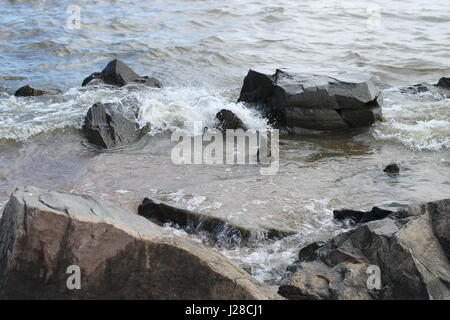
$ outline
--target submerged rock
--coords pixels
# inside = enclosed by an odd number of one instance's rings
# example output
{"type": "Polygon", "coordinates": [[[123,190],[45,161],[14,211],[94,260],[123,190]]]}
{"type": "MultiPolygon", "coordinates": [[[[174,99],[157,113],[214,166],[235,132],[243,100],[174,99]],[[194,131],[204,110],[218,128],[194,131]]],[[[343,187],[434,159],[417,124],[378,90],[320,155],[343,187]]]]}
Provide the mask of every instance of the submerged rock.
{"type": "Polygon", "coordinates": [[[240,94],[239,101],[261,105],[265,114],[273,123],[283,126],[323,130],[330,130],[363,127],[368,127],[381,118],[381,110],[378,100],[379,94],[378,79],[369,75],[354,73],[340,73],[333,77],[310,74],[301,74],[277,70],[274,75],[268,75],[250,70],[244,81],[240,94]]]}
{"type": "Polygon", "coordinates": [[[44,191],[34,188],[16,189],[5,209],[0,225],[0,299],[213,299],[269,299],[278,297],[256,282],[243,270],[214,250],[186,238],[179,237],[139,216],[104,201],[87,196],[44,191]],[[80,289],[69,290],[66,283],[75,283],[68,278],[75,273],[66,271],[70,267],[81,270],[80,289]]]}
{"type": "Polygon", "coordinates": [[[151,87],[162,88],[162,85],[160,81],[154,78],[148,77],[142,77],[140,76],[124,63],[118,60],[113,60],[99,73],[93,73],[83,81],[82,86],[85,86],[89,84],[96,84],[101,83],[118,86],[122,86],[133,83],[140,83],[151,87]]]}
{"type": "Polygon", "coordinates": [[[389,174],[398,174],[400,173],[400,169],[399,165],[395,163],[392,163],[385,167],[385,169],[383,171],[389,174]]]}
{"type": "Polygon", "coordinates": [[[431,91],[428,85],[421,84],[417,84],[415,85],[409,86],[405,88],[400,89],[401,92],[407,94],[418,94],[431,91]]]}
{"type": "Polygon", "coordinates": [[[16,91],[14,95],[17,97],[39,96],[41,96],[47,93],[46,92],[42,90],[36,89],[33,88],[28,85],[27,85],[20,88],[16,91]]]}
{"type": "Polygon", "coordinates": [[[232,111],[224,109],[223,109],[217,113],[216,116],[219,122],[219,128],[222,130],[232,129],[233,130],[241,129],[246,130],[246,126],[244,124],[232,111]]]}
{"type": "Polygon", "coordinates": [[[281,296],[291,299],[450,299],[450,217],[450,199],[410,207],[382,220],[370,222],[351,231],[339,235],[324,244],[311,244],[310,250],[302,249],[297,262],[288,269],[289,271],[279,289],[281,296]],[[381,282],[377,281],[378,270],[381,282]]]}
{"type": "Polygon", "coordinates": [[[441,78],[437,84],[437,88],[438,87],[446,89],[450,89],[450,78],[442,77],[444,78],[441,78]]]}
{"type": "Polygon", "coordinates": [[[130,116],[128,116],[118,110],[114,104],[110,104],[96,103],[89,109],[83,125],[83,130],[89,142],[102,148],[106,148],[108,149],[125,145],[132,143],[138,140],[141,135],[137,121],[130,116]]]}
{"type": "Polygon", "coordinates": [[[333,213],[334,219],[341,220],[346,219],[350,219],[356,223],[364,223],[368,222],[382,219],[394,213],[393,211],[381,209],[377,207],[373,207],[371,211],[366,212],[362,211],[348,210],[350,209],[334,210],[333,213]]]}
{"type": "Polygon", "coordinates": [[[240,224],[233,223],[221,218],[205,213],[200,213],[193,211],[186,210],[174,207],[161,203],[156,203],[150,199],[145,198],[143,202],[139,207],[138,211],[139,215],[143,216],[149,219],[155,220],[163,224],[168,222],[173,223],[189,231],[207,231],[215,240],[228,245],[239,245],[241,240],[249,241],[256,235],[261,238],[280,238],[285,236],[294,234],[294,231],[274,229],[257,228],[240,224]]]}

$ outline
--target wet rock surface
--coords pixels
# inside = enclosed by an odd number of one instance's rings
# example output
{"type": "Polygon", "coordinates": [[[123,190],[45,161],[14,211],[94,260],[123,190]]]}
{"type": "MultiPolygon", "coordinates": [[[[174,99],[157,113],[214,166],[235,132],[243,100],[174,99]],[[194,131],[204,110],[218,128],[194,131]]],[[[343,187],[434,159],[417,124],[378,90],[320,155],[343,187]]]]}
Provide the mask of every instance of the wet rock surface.
{"type": "Polygon", "coordinates": [[[409,86],[405,88],[401,88],[400,91],[405,94],[412,94],[412,95],[424,93],[430,91],[431,86],[423,84],[417,84],[415,85],[409,86]]]}
{"type": "Polygon", "coordinates": [[[223,109],[217,113],[216,117],[219,122],[219,129],[224,130],[230,129],[234,130],[241,129],[246,130],[246,126],[244,124],[241,119],[238,118],[232,111],[224,109],[223,109]]]}
{"type": "Polygon", "coordinates": [[[447,77],[443,77],[438,81],[437,86],[438,87],[446,89],[450,89],[450,78],[447,77]]]}
{"type": "Polygon", "coordinates": [[[334,219],[340,220],[349,219],[356,223],[364,223],[368,222],[382,219],[394,213],[393,211],[382,209],[377,207],[373,207],[371,211],[366,212],[362,211],[348,210],[350,209],[334,210],[333,213],[334,219]]]}
{"type": "Polygon", "coordinates": [[[173,223],[186,230],[195,232],[206,231],[215,241],[225,245],[234,246],[240,246],[241,240],[248,241],[265,238],[279,238],[294,234],[294,232],[286,230],[256,228],[242,224],[235,224],[231,222],[209,214],[196,212],[178,208],[161,203],[157,203],[146,197],[138,209],[139,215],[149,219],[154,220],[160,223],[173,223]]]}
{"type": "Polygon", "coordinates": [[[151,87],[162,88],[162,85],[160,81],[154,78],[147,76],[143,77],[139,75],[135,72],[128,66],[120,60],[112,60],[101,72],[93,73],[83,81],[82,86],[85,86],[89,84],[105,84],[117,86],[123,86],[129,84],[135,83],[139,83],[151,87]]]}
{"type": "Polygon", "coordinates": [[[371,126],[374,122],[381,119],[381,108],[378,100],[379,96],[378,79],[370,75],[357,73],[342,73],[332,76],[327,76],[297,73],[279,70],[273,75],[269,75],[250,70],[244,80],[239,99],[241,101],[259,105],[265,114],[272,122],[282,126],[321,130],[336,130],[371,126]]]}
{"type": "Polygon", "coordinates": [[[290,299],[450,299],[450,293],[450,204],[450,200],[442,200],[408,208],[384,219],[367,223],[351,231],[339,235],[325,243],[314,243],[300,251],[298,261],[290,267],[285,279],[279,289],[281,295],[290,299]],[[378,267],[381,282],[379,288],[369,286],[370,277],[378,267]]]}
{"type": "Polygon", "coordinates": [[[215,251],[189,239],[181,238],[139,216],[108,203],[88,196],[46,191],[30,187],[16,190],[12,195],[0,221],[0,298],[7,299],[270,299],[279,297],[252,279],[246,272],[215,251]],[[81,269],[81,290],[71,290],[67,289],[67,267],[76,265],[81,269]]]}
{"type": "Polygon", "coordinates": [[[27,85],[18,89],[14,94],[17,97],[39,96],[41,96],[47,93],[47,92],[42,90],[36,89],[33,88],[28,85],[27,85]]]}
{"type": "Polygon", "coordinates": [[[129,144],[137,141],[142,134],[136,119],[132,115],[128,115],[118,110],[117,106],[113,104],[96,103],[88,110],[83,127],[83,131],[89,142],[102,148],[108,149],[129,144]]]}
{"type": "Polygon", "coordinates": [[[400,167],[399,165],[395,163],[392,163],[390,164],[384,168],[384,172],[389,174],[393,174],[395,175],[400,173],[400,167]]]}

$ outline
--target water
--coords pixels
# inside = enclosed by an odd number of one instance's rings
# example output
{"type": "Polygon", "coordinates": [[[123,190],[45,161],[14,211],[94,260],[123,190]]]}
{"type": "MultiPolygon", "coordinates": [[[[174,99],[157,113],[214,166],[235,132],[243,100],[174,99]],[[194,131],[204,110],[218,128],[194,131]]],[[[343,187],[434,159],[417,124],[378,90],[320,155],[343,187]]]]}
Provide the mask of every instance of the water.
{"type": "Polygon", "coordinates": [[[450,38],[450,2],[415,0],[405,3],[394,1],[278,1],[276,5],[269,1],[157,1],[130,1],[0,0],[0,201],[3,206],[14,186],[27,185],[92,194],[115,202],[134,211],[145,196],[203,212],[213,212],[230,220],[247,221],[297,230],[298,234],[279,241],[265,241],[239,248],[216,248],[251,271],[258,280],[276,284],[286,267],[292,262],[301,246],[314,240],[328,238],[344,229],[332,220],[332,210],[341,208],[368,209],[376,204],[392,208],[450,197],[450,99],[438,90],[417,94],[404,93],[403,87],[418,83],[434,84],[441,76],[450,76],[448,45],[450,38]],[[214,126],[214,115],[223,107],[232,110],[251,128],[267,128],[267,122],[257,113],[236,102],[243,79],[249,68],[272,71],[280,66],[302,71],[329,73],[338,70],[353,70],[371,72],[379,76],[384,84],[384,120],[369,130],[337,134],[309,133],[282,139],[280,172],[274,176],[262,177],[257,166],[174,166],[170,159],[170,130],[189,128],[192,121],[202,121],[205,126],[214,126]],[[137,144],[115,152],[99,152],[88,145],[79,130],[87,109],[97,101],[121,103],[140,107],[139,120],[142,125],[151,124],[150,134],[137,144]],[[81,81],[92,72],[99,71],[114,57],[123,60],[140,74],[156,77],[164,83],[165,89],[107,88],[80,88],[81,81]],[[54,95],[18,99],[13,96],[15,89],[26,84],[53,91],[54,95]],[[81,8],[81,29],[67,29],[69,5],[81,8]],[[391,160],[401,164],[402,174],[394,179],[381,171],[391,160]]]}

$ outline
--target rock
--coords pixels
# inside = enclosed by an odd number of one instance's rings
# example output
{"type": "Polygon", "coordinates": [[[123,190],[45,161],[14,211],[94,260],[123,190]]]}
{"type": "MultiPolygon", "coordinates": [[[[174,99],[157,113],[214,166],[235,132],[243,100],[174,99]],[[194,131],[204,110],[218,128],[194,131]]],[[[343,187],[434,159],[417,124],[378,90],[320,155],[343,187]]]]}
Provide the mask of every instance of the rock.
{"type": "Polygon", "coordinates": [[[28,85],[27,85],[20,88],[16,91],[14,95],[17,97],[39,96],[41,96],[47,93],[46,92],[42,90],[36,89],[33,88],[28,85]]]}
{"type": "Polygon", "coordinates": [[[436,86],[442,88],[446,89],[450,89],[450,78],[442,77],[439,81],[436,86]]]}
{"type": "Polygon", "coordinates": [[[333,213],[334,219],[341,220],[346,219],[350,219],[356,223],[364,223],[377,220],[383,219],[388,216],[394,213],[393,211],[381,209],[377,207],[373,207],[371,211],[367,212],[351,210],[346,209],[338,210],[334,210],[333,213]]]}
{"type": "Polygon", "coordinates": [[[145,219],[104,201],[87,196],[44,191],[34,188],[16,189],[5,208],[0,225],[0,299],[212,299],[273,299],[278,297],[253,279],[243,270],[214,250],[188,239],[175,236],[166,229],[161,228],[145,219]],[[80,290],[69,290],[67,286],[68,278],[75,273],[67,273],[68,266],[79,266],[81,273],[80,290]]]}
{"type": "Polygon", "coordinates": [[[348,232],[339,235],[324,244],[313,244],[300,252],[298,261],[291,266],[279,289],[281,295],[290,299],[425,299],[450,300],[450,199],[410,207],[400,211],[384,219],[370,222],[348,232]],[[377,268],[379,268],[381,280],[378,290],[366,284],[377,284],[371,276],[376,276],[377,268]]]}
{"type": "Polygon", "coordinates": [[[294,232],[290,231],[274,229],[253,228],[244,224],[236,224],[221,218],[210,215],[182,209],[174,207],[161,203],[156,203],[150,199],[145,198],[143,202],[138,209],[138,214],[149,219],[156,221],[162,224],[169,222],[175,224],[188,231],[205,231],[209,233],[215,241],[225,245],[234,246],[240,246],[241,240],[248,241],[253,240],[253,238],[279,238],[294,234],[294,232]]]}
{"type": "Polygon", "coordinates": [[[151,87],[158,88],[162,88],[163,86],[161,82],[157,79],[153,77],[152,77],[145,76],[138,79],[134,80],[134,82],[138,83],[151,87]]]}
{"type": "Polygon", "coordinates": [[[272,76],[250,70],[244,81],[239,100],[245,102],[261,105],[266,116],[274,123],[283,126],[322,130],[330,130],[363,127],[368,127],[381,118],[381,110],[378,100],[379,96],[378,79],[369,75],[353,73],[341,73],[332,77],[310,74],[302,74],[278,70],[272,76]]]}
{"type": "Polygon", "coordinates": [[[233,129],[231,130],[241,129],[246,130],[246,126],[244,124],[232,111],[224,109],[223,109],[217,113],[216,116],[219,122],[219,128],[222,130],[233,129]]]}
{"type": "Polygon", "coordinates": [[[102,83],[110,85],[119,86],[123,86],[129,84],[136,83],[140,83],[151,87],[162,88],[161,82],[154,78],[140,76],[124,63],[118,60],[113,60],[104,68],[102,72],[98,73],[93,73],[83,81],[82,86],[85,86],[89,84],[95,84],[102,83]]]}
{"type": "Polygon", "coordinates": [[[399,165],[395,163],[392,163],[385,167],[385,169],[383,171],[389,174],[399,174],[400,170],[400,169],[399,165]]]}
{"type": "Polygon", "coordinates": [[[430,88],[426,85],[421,84],[417,84],[415,85],[409,86],[405,88],[400,89],[401,92],[407,94],[418,94],[430,91],[430,88]]]}
{"type": "Polygon", "coordinates": [[[128,116],[118,110],[114,104],[110,104],[96,103],[89,109],[83,125],[83,130],[89,142],[100,147],[108,149],[125,145],[132,143],[138,140],[141,135],[137,121],[132,116],[128,116]]]}

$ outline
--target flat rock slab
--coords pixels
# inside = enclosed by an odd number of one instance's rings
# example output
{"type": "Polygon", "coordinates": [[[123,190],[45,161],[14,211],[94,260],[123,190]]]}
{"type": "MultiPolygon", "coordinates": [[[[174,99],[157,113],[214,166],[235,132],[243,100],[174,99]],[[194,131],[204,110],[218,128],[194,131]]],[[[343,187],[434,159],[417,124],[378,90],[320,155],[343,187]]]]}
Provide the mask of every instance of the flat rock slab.
{"type": "Polygon", "coordinates": [[[0,298],[7,299],[268,299],[277,297],[255,281],[243,270],[217,252],[189,239],[179,237],[139,216],[106,202],[87,196],[45,191],[30,187],[15,190],[4,211],[0,226],[0,298]],[[70,275],[66,273],[69,266],[78,266],[81,270],[81,290],[68,290],[67,280],[70,275]]]}
{"type": "Polygon", "coordinates": [[[341,234],[326,243],[314,243],[302,249],[299,254],[299,260],[291,266],[279,290],[280,294],[289,299],[417,299],[446,300],[450,299],[450,212],[450,199],[411,207],[385,219],[367,223],[349,232],[341,234]],[[379,287],[369,287],[368,283],[376,284],[376,280],[368,278],[374,275],[379,269],[379,287]]]}
{"type": "Polygon", "coordinates": [[[178,208],[161,203],[157,203],[150,199],[146,198],[138,209],[139,215],[152,219],[161,223],[172,223],[190,231],[206,231],[213,237],[215,241],[220,241],[232,246],[241,244],[241,240],[248,241],[257,239],[274,238],[279,238],[294,234],[295,232],[288,230],[260,228],[242,223],[236,223],[216,216],[178,208]]]}
{"type": "Polygon", "coordinates": [[[263,106],[263,111],[270,120],[276,124],[302,128],[322,130],[335,130],[362,127],[368,127],[381,118],[381,108],[378,100],[379,94],[378,79],[368,74],[358,73],[341,73],[331,76],[299,73],[288,71],[277,70],[273,76],[250,70],[244,81],[240,94],[239,101],[258,104],[263,106]]]}

